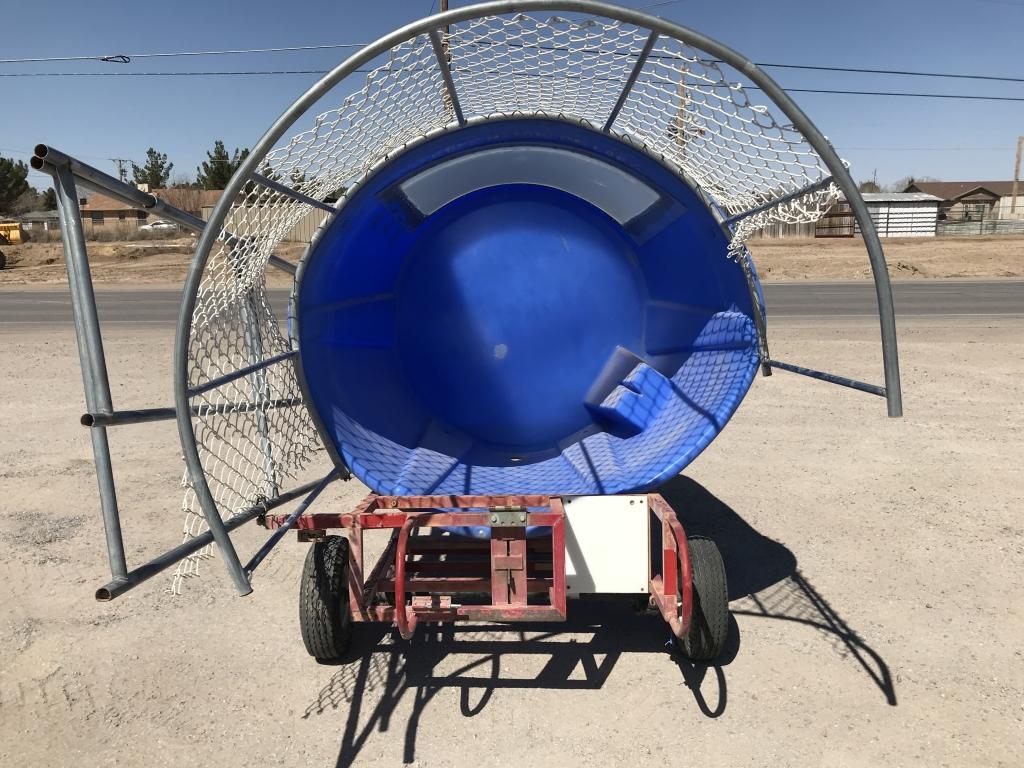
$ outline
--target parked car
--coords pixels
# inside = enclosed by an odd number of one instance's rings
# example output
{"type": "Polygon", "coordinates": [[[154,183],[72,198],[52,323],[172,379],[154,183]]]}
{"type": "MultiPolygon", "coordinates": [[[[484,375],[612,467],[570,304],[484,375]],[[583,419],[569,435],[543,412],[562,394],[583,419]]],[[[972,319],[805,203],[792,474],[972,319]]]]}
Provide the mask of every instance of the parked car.
{"type": "Polygon", "coordinates": [[[177,225],[171,221],[159,219],[139,226],[139,231],[144,232],[166,232],[178,229],[177,225]]]}

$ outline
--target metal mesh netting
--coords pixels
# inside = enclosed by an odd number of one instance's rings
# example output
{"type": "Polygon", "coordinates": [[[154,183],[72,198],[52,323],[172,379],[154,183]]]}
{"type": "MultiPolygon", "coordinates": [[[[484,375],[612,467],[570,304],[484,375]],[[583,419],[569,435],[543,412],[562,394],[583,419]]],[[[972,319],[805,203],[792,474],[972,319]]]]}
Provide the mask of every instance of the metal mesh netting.
{"type": "MultiPolygon", "coordinates": [[[[828,175],[824,164],[798,131],[778,121],[770,108],[751,104],[744,88],[728,79],[719,64],[673,38],[658,37],[609,131],[659,157],[697,185],[728,217],[812,185],[828,175]]],[[[538,114],[581,122],[600,130],[611,115],[651,35],[647,29],[606,19],[543,18],[535,15],[477,17],[440,30],[459,105],[466,120],[538,114]]],[[[350,188],[392,153],[429,133],[456,125],[455,111],[430,39],[425,33],[395,46],[381,65],[362,75],[364,84],[337,107],[314,117],[312,126],[266,154],[260,173],[320,202],[350,188]]],[[[252,182],[233,205],[206,264],[193,315],[187,377],[193,391],[234,372],[291,351],[291,343],[267,300],[265,274],[269,257],[301,220],[321,213],[308,202],[252,182]]],[[[205,476],[221,516],[227,518],[273,496],[308,464],[320,442],[310,414],[303,405],[291,357],[191,397],[197,446],[205,476]]],[[[742,220],[735,230],[730,254],[745,260],[745,240],[759,228],[771,223],[814,222],[838,195],[831,185],[742,220]]],[[[186,539],[205,529],[204,513],[185,473],[186,539]]],[[[209,547],[180,564],[172,586],[177,592],[184,577],[197,574],[199,560],[209,555],[209,547]]]]}

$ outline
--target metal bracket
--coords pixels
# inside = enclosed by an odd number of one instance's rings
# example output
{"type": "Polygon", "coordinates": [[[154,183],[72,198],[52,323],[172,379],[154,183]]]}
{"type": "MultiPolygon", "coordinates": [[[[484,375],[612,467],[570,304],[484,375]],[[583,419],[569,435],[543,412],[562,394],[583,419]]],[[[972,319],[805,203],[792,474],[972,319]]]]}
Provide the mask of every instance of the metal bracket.
{"type": "Polygon", "coordinates": [[[527,507],[498,506],[490,508],[490,521],[496,527],[525,527],[527,519],[527,507]]]}

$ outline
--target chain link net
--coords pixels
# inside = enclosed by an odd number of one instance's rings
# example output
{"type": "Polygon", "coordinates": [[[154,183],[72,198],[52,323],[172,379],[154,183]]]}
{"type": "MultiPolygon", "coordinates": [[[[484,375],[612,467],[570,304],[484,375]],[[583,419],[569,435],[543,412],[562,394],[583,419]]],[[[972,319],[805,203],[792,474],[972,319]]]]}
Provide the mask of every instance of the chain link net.
{"type": "MultiPolygon", "coordinates": [[[[798,131],[775,118],[772,108],[750,104],[746,91],[705,54],[672,38],[658,37],[609,131],[660,158],[698,186],[726,216],[739,214],[822,180],[827,174],[824,164],[798,131]]],[[[525,114],[574,120],[601,130],[615,109],[651,33],[646,29],[606,19],[571,19],[524,14],[475,18],[441,29],[442,45],[462,113],[468,121],[525,114]]],[[[363,77],[362,85],[336,108],[312,117],[312,125],[266,155],[260,173],[315,200],[333,200],[408,143],[455,124],[455,109],[430,39],[425,33],[398,44],[371,71],[348,78],[363,77]]],[[[290,351],[291,345],[267,299],[265,271],[274,248],[306,217],[317,210],[302,200],[251,182],[230,211],[206,265],[193,313],[187,377],[193,391],[232,373],[290,351]]],[[[205,476],[220,514],[225,519],[275,495],[305,468],[321,444],[311,416],[305,407],[290,357],[192,397],[196,443],[205,476]]],[[[814,222],[837,197],[834,185],[741,219],[729,248],[733,258],[748,259],[744,243],[758,229],[772,223],[814,222]]],[[[204,512],[185,472],[185,539],[206,530],[204,512]]],[[[171,588],[176,591],[210,553],[209,547],[180,564],[171,588]]]]}

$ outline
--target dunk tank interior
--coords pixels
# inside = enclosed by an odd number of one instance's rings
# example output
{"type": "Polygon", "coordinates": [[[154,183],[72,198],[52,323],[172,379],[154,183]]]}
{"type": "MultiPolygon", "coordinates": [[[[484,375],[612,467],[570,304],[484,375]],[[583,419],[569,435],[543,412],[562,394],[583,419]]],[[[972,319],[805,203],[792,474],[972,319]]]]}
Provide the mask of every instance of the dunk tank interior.
{"type": "Polygon", "coordinates": [[[811,121],[764,72],[734,51],[691,30],[639,12],[597,2],[490,2],[447,12],[406,26],[357,52],[302,95],[256,144],[206,222],[42,144],[32,165],[54,175],[81,359],[112,578],[96,595],[108,601],[175,564],[175,592],[216,546],[240,594],[248,594],[255,569],[290,529],[310,545],[299,594],[301,632],[309,653],[324,660],[344,653],[354,621],[388,621],[409,638],[420,621],[565,619],[567,596],[597,593],[643,598],[666,619],[685,654],[713,659],[726,639],[728,608],[723,565],[713,542],[688,537],[656,489],[685,468],[725,427],[757,375],[783,370],[882,396],[892,417],[902,413],[891,293],[879,238],[845,165],[811,121]],[[79,183],[176,222],[200,236],[183,294],[174,352],[173,407],[133,410],[113,408],[77,201],[79,183]],[[884,387],[772,359],[760,282],[745,242],[765,227],[816,222],[843,195],[872,266],[879,304],[884,387]],[[185,462],[186,536],[181,545],[132,570],[126,564],[107,438],[111,426],[176,418],[185,462]],[[355,478],[370,490],[357,509],[310,511],[328,483],[355,478]],[[252,519],[273,532],[244,565],[229,534],[252,519]],[[267,284],[268,269],[294,276],[287,310],[277,306],[267,284]],[[390,531],[385,551],[368,570],[363,560],[365,531],[390,531]],[[278,256],[280,244],[307,242],[298,263],[278,256]]]}

